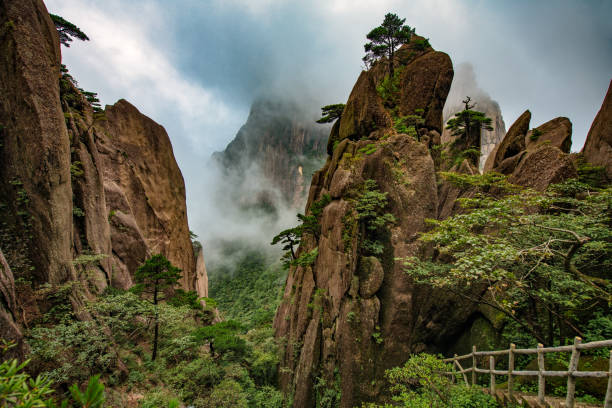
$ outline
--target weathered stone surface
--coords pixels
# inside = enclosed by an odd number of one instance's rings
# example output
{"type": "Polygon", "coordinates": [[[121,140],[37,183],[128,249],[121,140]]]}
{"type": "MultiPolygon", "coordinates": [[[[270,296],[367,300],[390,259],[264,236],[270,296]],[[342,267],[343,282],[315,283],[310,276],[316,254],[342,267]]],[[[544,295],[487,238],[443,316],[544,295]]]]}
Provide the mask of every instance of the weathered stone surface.
{"type": "Polygon", "coordinates": [[[15,1],[11,0],[1,0],[0,5],[0,24],[2,28],[0,47],[0,125],[0,200],[4,206],[0,216],[2,222],[6,222],[1,245],[16,274],[26,277],[30,275],[29,266],[12,262],[20,255],[24,255],[34,268],[32,273],[39,282],[60,283],[76,277],[71,263],[72,201],[70,174],[70,146],[60,102],[58,81],[60,64],[59,40],[54,26],[42,1],[34,0],[15,1]]]}
{"type": "Polygon", "coordinates": [[[544,145],[534,151],[528,152],[518,165],[508,180],[511,183],[544,191],[550,184],[559,183],[567,179],[577,177],[577,172],[573,162],[569,156],[557,148],[552,146],[544,145]]]}
{"type": "MultiPolygon", "coordinates": [[[[281,366],[294,371],[281,370],[282,388],[296,390],[295,405],[311,406],[298,379],[304,379],[306,367],[311,374],[313,366],[323,367],[318,375],[333,379],[334,366],[340,368],[343,407],[351,407],[363,400],[371,400],[380,391],[378,387],[366,387],[373,379],[382,377],[384,370],[398,364],[419,344],[440,341],[441,332],[457,330],[457,326],[445,321],[467,312],[454,304],[452,308],[430,292],[421,297],[403,270],[403,263],[394,261],[395,257],[415,256],[425,249],[417,241],[418,233],[425,229],[424,219],[437,216],[437,191],[434,165],[426,146],[407,135],[396,135],[376,142],[376,152],[356,158],[354,154],[372,141],[343,141],[329,160],[325,170],[348,173],[348,184],[342,197],[334,199],[324,210],[321,220],[321,236],[318,241],[306,241],[302,250],[306,251],[318,246],[319,255],[313,267],[290,270],[283,302],[275,320],[277,335],[285,337],[289,344],[306,344],[305,333],[314,324],[315,314],[308,313],[308,304],[322,307],[323,319],[315,322],[321,329],[323,351],[321,355],[304,347],[298,348],[299,356],[293,347],[288,347],[281,366]],[[353,209],[348,197],[355,197],[365,179],[375,179],[380,190],[388,193],[389,211],[399,221],[390,228],[383,255],[376,262],[370,273],[359,273],[358,260],[363,263],[353,209]],[[435,333],[426,325],[430,320],[435,321],[435,333]],[[354,279],[357,278],[360,296],[356,296],[354,279]],[[415,295],[419,298],[418,304],[410,301],[415,295]]],[[[311,202],[319,198],[334,183],[335,177],[315,175],[311,202]]]]}
{"type": "Polygon", "coordinates": [[[5,351],[2,357],[5,359],[17,358],[23,360],[28,350],[28,348],[21,331],[17,323],[18,317],[18,310],[16,298],[14,276],[1,250],[0,251],[0,340],[14,343],[15,347],[5,351]]]}
{"type": "Polygon", "coordinates": [[[392,125],[391,118],[383,106],[383,103],[376,90],[376,84],[371,74],[366,71],[362,71],[350,95],[340,120],[338,140],[351,139],[357,139],[361,137],[368,137],[371,132],[379,128],[386,128],[392,125]]]}
{"type": "Polygon", "coordinates": [[[590,129],[584,146],[582,152],[586,161],[594,165],[604,166],[608,180],[612,180],[612,82],[611,80],[608,90],[601,107],[590,129]]]}
{"type": "Polygon", "coordinates": [[[106,107],[106,121],[96,124],[96,133],[99,139],[99,149],[105,186],[117,185],[121,193],[108,194],[106,206],[109,214],[113,213],[119,222],[113,232],[113,251],[125,235],[124,246],[140,249],[136,251],[125,250],[121,260],[130,272],[134,271],[133,266],[144,262],[144,257],[156,253],[162,253],[175,265],[184,271],[180,286],[187,290],[195,290],[195,260],[189,234],[186,211],[184,181],[173,154],[171,143],[163,127],[139,112],[134,106],[124,100],[120,100],[115,105],[106,107]],[[142,250],[141,235],[146,247],[146,256],[142,250]]]}
{"type": "Polygon", "coordinates": [[[571,149],[572,124],[568,118],[564,117],[558,117],[541,125],[536,128],[536,133],[539,133],[539,136],[534,136],[534,129],[528,131],[525,137],[525,142],[526,150],[530,152],[535,150],[542,145],[546,145],[555,147],[565,153],[569,153],[571,149]]]}
{"type": "Polygon", "coordinates": [[[384,270],[378,258],[374,257],[365,257],[367,258],[362,258],[359,273],[359,293],[364,299],[370,298],[379,290],[383,282],[384,276],[384,270]]]}
{"type": "Polygon", "coordinates": [[[208,287],[209,289],[207,272],[204,260],[203,249],[198,249],[196,257],[195,282],[193,286],[195,287],[195,291],[197,292],[199,297],[208,297],[208,287]]]}
{"type": "Polygon", "coordinates": [[[445,101],[451,86],[453,75],[453,67],[449,56],[443,52],[431,51],[415,59],[402,70],[400,78],[401,95],[399,109],[401,116],[416,114],[416,109],[423,109],[424,127],[442,133],[442,113],[445,101]]]}
{"type": "Polygon", "coordinates": [[[517,154],[525,150],[525,136],[528,131],[531,118],[531,114],[529,110],[527,110],[515,121],[506,134],[504,138],[494,151],[490,154],[485,163],[483,171],[485,172],[493,170],[501,164],[504,160],[517,154]]]}
{"type": "MultiPolygon", "coordinates": [[[[107,256],[98,262],[91,264],[80,264],[75,266],[77,273],[87,277],[90,283],[99,291],[121,280],[113,270],[110,230],[105,202],[105,195],[103,179],[100,171],[102,165],[96,145],[91,125],[94,121],[93,116],[93,109],[74,84],[69,81],[62,81],[61,92],[70,93],[72,97],[72,106],[64,100],[62,104],[71,145],[71,171],[73,202],[73,255],[75,259],[82,255],[101,254],[107,256]]],[[[123,288],[127,286],[118,286],[123,288]]]]}

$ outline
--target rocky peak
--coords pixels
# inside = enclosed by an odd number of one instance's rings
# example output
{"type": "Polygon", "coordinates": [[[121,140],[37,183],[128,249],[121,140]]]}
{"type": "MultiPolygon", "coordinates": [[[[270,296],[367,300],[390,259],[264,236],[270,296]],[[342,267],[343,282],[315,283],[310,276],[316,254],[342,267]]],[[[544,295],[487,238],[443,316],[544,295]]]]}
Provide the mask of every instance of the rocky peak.
{"type": "Polygon", "coordinates": [[[550,184],[561,182],[569,178],[577,177],[577,169],[569,155],[571,144],[572,125],[568,118],[561,117],[551,120],[536,128],[529,130],[531,113],[527,110],[515,121],[502,141],[493,151],[487,160],[484,171],[495,171],[509,176],[507,180],[512,183],[542,191],[546,189],[550,184]]]}
{"type": "Polygon", "coordinates": [[[388,78],[384,61],[361,73],[350,95],[341,118],[332,127],[328,147],[332,153],[323,168],[314,174],[306,210],[321,200],[329,200],[320,217],[321,233],[302,240],[298,256],[316,250],[318,255],[314,264],[290,268],[284,296],[275,319],[276,334],[287,340],[287,348],[281,363],[281,384],[286,391],[294,394],[294,405],[305,407],[315,406],[312,378],[320,377],[330,384],[339,381],[342,394],[341,407],[351,407],[361,401],[373,400],[381,390],[384,370],[398,364],[410,352],[421,350],[442,332],[450,333],[457,329],[452,319],[465,311],[423,291],[417,292],[414,285],[402,271],[402,263],[394,260],[398,257],[414,256],[425,250],[416,240],[419,231],[425,230],[425,218],[436,218],[438,204],[436,169],[428,146],[439,142],[442,125],[442,110],[452,79],[453,71],[450,59],[446,54],[412,43],[399,51],[395,78],[388,78]],[[384,194],[386,218],[396,220],[382,229],[369,229],[360,218],[359,205],[366,197],[379,197],[384,194]]]}
{"type": "Polygon", "coordinates": [[[589,131],[582,153],[586,161],[597,166],[603,166],[605,170],[608,180],[612,180],[612,82],[611,80],[608,90],[601,107],[589,131]]]}
{"type": "MultiPolygon", "coordinates": [[[[3,62],[0,66],[0,167],[0,246],[16,282],[21,282],[16,289],[17,324],[26,324],[39,313],[39,306],[48,307],[48,299],[37,298],[34,291],[42,284],[58,285],[78,281],[68,299],[79,316],[87,319],[81,308],[83,299],[109,286],[129,288],[135,268],[149,255],[160,251],[183,270],[182,288],[193,291],[198,287],[196,267],[187,224],[184,183],[165,130],[124,100],[102,112],[94,110],[88,98],[60,68],[59,38],[42,0],[0,1],[0,23],[4,40],[0,44],[3,62]]],[[[3,280],[8,269],[2,264],[3,280]]]]}
{"type": "MultiPolygon", "coordinates": [[[[257,200],[269,201],[274,206],[274,190],[279,190],[282,203],[298,209],[304,204],[311,173],[320,166],[323,160],[328,127],[314,123],[315,116],[305,111],[297,102],[281,98],[267,97],[258,99],[253,103],[248,119],[224,151],[215,153],[214,157],[223,170],[225,175],[232,179],[233,188],[239,191],[244,190],[235,183],[244,183],[248,173],[255,173],[262,178],[259,183],[262,187],[257,200]]],[[[245,197],[237,197],[238,201],[242,201],[245,197]]],[[[247,189],[251,186],[243,186],[247,189]]]]}

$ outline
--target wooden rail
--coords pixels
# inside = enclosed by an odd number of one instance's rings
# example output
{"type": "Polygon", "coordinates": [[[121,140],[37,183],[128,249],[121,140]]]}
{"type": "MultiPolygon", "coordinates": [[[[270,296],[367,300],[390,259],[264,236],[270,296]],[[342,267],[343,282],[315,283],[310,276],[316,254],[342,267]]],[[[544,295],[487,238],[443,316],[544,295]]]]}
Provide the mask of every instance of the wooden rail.
{"type": "Polygon", "coordinates": [[[576,337],[573,345],[554,347],[544,347],[539,343],[537,348],[517,349],[513,343],[509,349],[492,351],[477,351],[474,345],[471,353],[460,356],[456,355],[452,358],[445,359],[444,362],[452,363],[452,371],[445,374],[454,375],[461,374],[465,383],[469,384],[467,373],[471,373],[471,385],[476,384],[477,373],[490,374],[490,394],[495,395],[496,388],[495,375],[508,375],[508,394],[512,399],[515,376],[531,376],[538,377],[538,402],[544,405],[545,393],[545,377],[567,377],[567,390],[565,408],[573,408],[575,400],[575,390],[576,378],[583,377],[608,377],[608,382],[604,408],[612,408],[612,349],[610,353],[609,371],[578,371],[578,365],[581,351],[602,348],[612,348],[612,340],[599,341],[582,344],[581,338],[576,337]],[[567,371],[546,371],[545,366],[544,354],[549,353],[559,353],[562,352],[572,352],[567,371]],[[516,354],[537,354],[538,370],[522,370],[518,371],[513,368],[516,354]],[[495,357],[508,355],[508,370],[495,370],[495,357]],[[489,368],[477,368],[477,357],[489,357],[489,368]],[[472,359],[472,367],[464,369],[459,361],[472,359]]]}

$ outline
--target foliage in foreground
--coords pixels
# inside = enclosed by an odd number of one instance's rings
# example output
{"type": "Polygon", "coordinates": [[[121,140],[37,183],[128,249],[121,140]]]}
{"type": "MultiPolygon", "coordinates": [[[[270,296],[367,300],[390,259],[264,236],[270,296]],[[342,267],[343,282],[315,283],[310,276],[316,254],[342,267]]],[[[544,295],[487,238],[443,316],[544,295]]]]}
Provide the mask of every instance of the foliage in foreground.
{"type": "MultiPolygon", "coordinates": [[[[66,389],[70,383],[85,383],[92,373],[99,373],[107,388],[107,406],[126,406],[126,395],[142,395],[140,407],[166,407],[180,402],[197,408],[221,406],[219,401],[227,402],[227,407],[240,407],[246,401],[248,407],[257,407],[256,400],[282,401],[281,394],[276,389],[277,348],[269,322],[247,332],[240,325],[229,322],[211,326],[201,318],[201,313],[181,301],[177,307],[163,301],[158,305],[160,329],[158,358],[153,362],[149,351],[153,340],[152,328],[155,318],[155,310],[151,303],[141,299],[134,293],[114,290],[108,292],[88,305],[87,310],[95,317],[95,321],[83,322],[63,317],[59,322],[49,315],[45,323],[31,329],[29,335],[33,364],[53,382],[55,392],[66,389]],[[236,396],[236,400],[226,399],[228,394],[236,396]]],[[[282,405],[267,405],[276,408],[282,405]]]]}
{"type": "Polygon", "coordinates": [[[54,397],[53,380],[43,375],[33,378],[23,371],[29,363],[29,359],[20,364],[16,359],[0,362],[0,401],[3,407],[29,408],[42,407],[60,407],[65,408],[69,406],[88,408],[100,408],[104,406],[105,398],[104,387],[99,380],[99,375],[91,377],[84,392],[75,384],[70,387],[71,400],[64,400],[58,405],[54,397]]]}
{"type": "Polygon", "coordinates": [[[385,376],[390,384],[389,392],[395,404],[386,404],[382,405],[374,404],[363,404],[361,408],[387,408],[398,406],[409,408],[442,408],[453,407],[476,408],[495,408],[499,406],[493,397],[484,393],[479,387],[469,387],[463,384],[459,385],[451,383],[451,377],[443,374],[451,370],[451,366],[435,356],[424,353],[412,356],[403,366],[394,368],[386,371],[385,376]]]}

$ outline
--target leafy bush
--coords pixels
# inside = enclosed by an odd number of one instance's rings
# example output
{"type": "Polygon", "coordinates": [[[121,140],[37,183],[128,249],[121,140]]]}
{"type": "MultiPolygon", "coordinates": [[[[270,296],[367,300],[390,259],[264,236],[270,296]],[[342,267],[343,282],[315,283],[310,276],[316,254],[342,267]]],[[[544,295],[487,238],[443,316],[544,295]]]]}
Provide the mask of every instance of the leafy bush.
{"type": "Polygon", "coordinates": [[[248,404],[247,395],[239,383],[232,379],[225,379],[215,387],[209,397],[204,399],[198,407],[207,408],[215,408],[219,407],[230,408],[247,408],[248,404]]]}
{"type": "Polygon", "coordinates": [[[94,321],[75,321],[75,322],[48,327],[35,327],[30,332],[30,344],[34,361],[41,368],[48,371],[49,378],[59,384],[63,384],[86,381],[93,374],[110,372],[116,365],[117,356],[112,347],[113,341],[105,333],[102,327],[94,321]]]}
{"type": "Polygon", "coordinates": [[[209,342],[211,353],[214,357],[215,353],[226,356],[229,352],[235,358],[240,358],[247,353],[247,346],[246,341],[236,335],[244,329],[238,322],[231,320],[196,329],[193,333],[195,341],[201,343],[209,342]]]}
{"type": "Polygon", "coordinates": [[[208,358],[200,358],[188,362],[184,361],[168,371],[165,377],[167,383],[175,389],[183,402],[192,403],[205,389],[211,389],[214,385],[218,384],[222,377],[221,371],[212,359],[208,358]]]}
{"type": "MultiPolygon", "coordinates": [[[[2,402],[2,407],[19,407],[23,408],[46,407],[52,408],[57,406],[52,396],[54,392],[52,380],[45,376],[39,376],[35,379],[31,378],[29,374],[23,372],[24,368],[29,364],[29,359],[20,364],[15,359],[8,361],[3,361],[0,365],[0,402],[2,402]]],[[[100,408],[104,406],[105,398],[104,387],[99,380],[99,374],[90,378],[85,392],[81,392],[78,386],[74,383],[69,389],[73,400],[79,407],[100,408]]],[[[61,403],[61,408],[65,408],[69,405],[74,406],[71,401],[65,400],[61,403]]]]}
{"type": "MultiPolygon", "coordinates": [[[[392,399],[397,402],[400,406],[408,408],[448,408],[452,407],[473,408],[495,408],[499,406],[493,397],[484,393],[479,387],[470,387],[463,385],[452,385],[450,377],[443,373],[451,370],[450,364],[444,363],[441,358],[424,353],[414,355],[401,367],[396,367],[386,371],[385,376],[391,385],[390,390],[392,394],[392,399]]],[[[363,407],[376,408],[383,406],[374,404],[364,404],[363,407]]]]}

